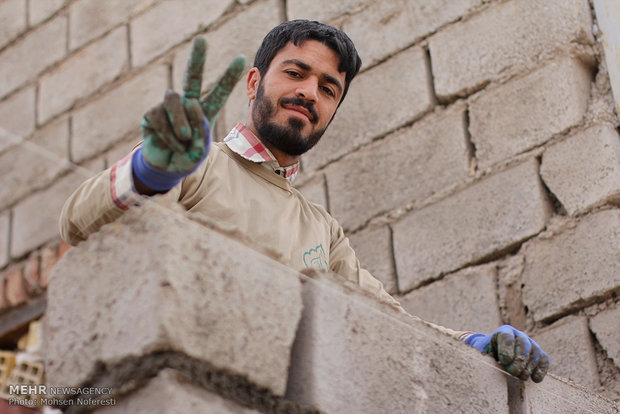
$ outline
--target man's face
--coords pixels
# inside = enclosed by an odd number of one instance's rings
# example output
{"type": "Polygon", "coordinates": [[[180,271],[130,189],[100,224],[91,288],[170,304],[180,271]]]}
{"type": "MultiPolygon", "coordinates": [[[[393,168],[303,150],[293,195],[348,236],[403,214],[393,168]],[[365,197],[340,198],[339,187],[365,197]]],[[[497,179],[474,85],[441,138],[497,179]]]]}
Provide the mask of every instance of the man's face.
{"type": "Polygon", "coordinates": [[[261,139],[284,153],[295,156],[300,155],[314,146],[320,139],[334,115],[343,92],[346,73],[338,71],[339,55],[323,44],[314,40],[307,40],[300,47],[289,43],[274,57],[265,75],[261,78],[257,69],[253,68],[255,77],[252,84],[252,72],[248,78],[248,93],[253,100],[250,107],[252,125],[261,139]]]}

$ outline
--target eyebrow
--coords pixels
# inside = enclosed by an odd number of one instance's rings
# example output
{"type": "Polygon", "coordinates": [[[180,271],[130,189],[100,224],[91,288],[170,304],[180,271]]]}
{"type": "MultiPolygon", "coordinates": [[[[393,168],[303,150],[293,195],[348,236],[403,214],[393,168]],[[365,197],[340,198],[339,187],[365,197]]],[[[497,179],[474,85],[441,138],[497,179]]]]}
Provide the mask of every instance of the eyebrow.
{"type": "MultiPolygon", "coordinates": [[[[282,65],[293,64],[306,71],[311,71],[312,67],[306,63],[297,59],[289,59],[282,62],[282,65]]],[[[322,74],[322,78],[329,83],[333,84],[342,92],[343,88],[339,80],[332,76],[328,74],[322,74]]]]}

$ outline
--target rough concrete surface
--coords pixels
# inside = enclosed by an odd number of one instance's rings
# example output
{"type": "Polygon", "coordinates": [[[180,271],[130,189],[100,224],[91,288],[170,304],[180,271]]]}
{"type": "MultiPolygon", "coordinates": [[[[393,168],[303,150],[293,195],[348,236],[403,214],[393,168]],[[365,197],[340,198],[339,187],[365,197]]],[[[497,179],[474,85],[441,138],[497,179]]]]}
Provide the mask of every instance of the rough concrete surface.
{"type": "Polygon", "coordinates": [[[538,176],[538,163],[534,160],[528,160],[522,164],[486,178],[454,195],[409,214],[394,225],[394,246],[400,290],[407,291],[430,279],[436,278],[441,274],[456,270],[463,266],[480,260],[504,249],[512,247],[519,242],[540,232],[550,216],[550,207],[538,176]]]}
{"type": "Polygon", "coordinates": [[[544,153],[541,168],[541,177],[550,190],[558,199],[569,214],[574,215],[606,202],[620,200],[620,138],[614,127],[608,124],[598,124],[548,148],[544,153]]]}
{"type": "Polygon", "coordinates": [[[470,130],[476,150],[476,158],[480,169],[485,169],[498,162],[542,144],[557,134],[579,123],[584,116],[590,95],[590,84],[592,80],[590,69],[577,59],[561,58],[523,77],[494,89],[489,88],[470,102],[470,130]],[[512,104],[505,105],[506,101],[512,104]]]}
{"type": "Polygon", "coordinates": [[[105,84],[113,80],[129,67],[127,36],[127,29],[123,26],[113,31],[102,39],[81,50],[70,58],[62,62],[60,66],[42,76],[39,83],[39,95],[37,112],[38,122],[43,123],[72,106],[77,99],[88,95],[105,84]]]}
{"type": "Polygon", "coordinates": [[[566,378],[590,389],[597,389],[600,385],[599,381],[598,370],[594,356],[594,349],[588,326],[587,318],[583,316],[571,316],[564,318],[534,335],[533,338],[550,357],[551,363],[549,371],[555,374],[566,378]]]}
{"type": "Polygon", "coordinates": [[[337,277],[326,274],[314,274],[313,279],[303,284],[304,311],[294,346],[286,397],[302,404],[311,404],[329,413],[508,413],[506,381],[491,358],[483,356],[472,348],[446,336],[417,319],[398,313],[387,305],[381,306],[375,301],[361,295],[356,287],[339,281],[337,277]]]}
{"type": "Polygon", "coordinates": [[[391,236],[391,232],[387,225],[374,229],[366,229],[349,236],[351,246],[354,249],[362,267],[366,269],[376,278],[382,282],[386,291],[393,294],[397,291],[396,280],[393,262],[391,236]]]}
{"type": "Polygon", "coordinates": [[[434,103],[426,54],[421,47],[412,47],[392,57],[385,62],[359,75],[354,79],[348,92],[332,123],[319,143],[310,151],[303,156],[304,166],[309,170],[314,170],[383,134],[395,129],[431,110],[434,103]],[[400,79],[395,83],[393,79],[400,79]]]}
{"type": "Polygon", "coordinates": [[[486,9],[466,21],[453,25],[431,37],[429,43],[436,92],[440,99],[463,93],[481,86],[490,80],[499,78],[507,72],[513,72],[521,66],[533,64],[546,56],[552,56],[560,47],[569,48],[571,44],[592,42],[590,8],[587,0],[512,0],[492,4],[486,9]]]}
{"type": "Polygon", "coordinates": [[[529,381],[524,383],[524,396],[523,409],[522,413],[527,414],[614,414],[620,413],[620,407],[615,403],[582,387],[562,378],[556,377],[552,374],[548,374],[542,382],[538,384],[529,381]]]}
{"type": "Polygon", "coordinates": [[[523,251],[526,258],[523,280],[523,301],[536,321],[541,321],[566,312],[578,306],[585,304],[612,291],[620,286],[620,251],[618,247],[620,240],[620,211],[612,209],[582,217],[575,227],[566,229],[553,237],[532,240],[526,244],[523,251]]]}
{"type": "Polygon", "coordinates": [[[73,134],[71,150],[71,154],[73,162],[80,162],[101,152],[119,140],[126,134],[133,131],[139,131],[139,125],[143,115],[148,109],[162,100],[167,85],[168,69],[163,65],[154,65],[142,73],[77,110],[73,113],[73,134]]]}
{"type": "Polygon", "coordinates": [[[465,132],[464,107],[458,105],[434,116],[430,116],[411,127],[401,129],[382,140],[374,143],[346,157],[326,170],[331,213],[345,229],[355,229],[370,217],[412,202],[424,200],[440,190],[467,179],[469,167],[469,156],[465,132]]]}
{"type": "Polygon", "coordinates": [[[346,15],[341,29],[350,36],[359,52],[364,68],[379,61],[435,31],[440,27],[458,18],[483,2],[482,0],[435,0],[431,2],[424,0],[394,0],[390,1],[373,1],[367,2],[359,13],[346,15]]]}
{"type": "Polygon", "coordinates": [[[50,385],[77,386],[92,376],[99,364],[110,365],[158,351],[177,351],[232,373],[245,376],[258,386],[269,388],[276,396],[284,392],[291,348],[301,311],[300,281],[296,272],[229,238],[188,219],[183,214],[154,203],[148,203],[138,209],[132,210],[68,253],[56,266],[49,283],[48,294],[56,300],[49,302],[47,314],[49,321],[46,342],[47,380],[50,385]],[[131,263],[131,274],[126,272],[131,263]]]}
{"type": "Polygon", "coordinates": [[[190,379],[171,369],[164,369],[158,375],[147,383],[144,387],[124,398],[118,399],[115,406],[103,408],[93,411],[97,414],[150,414],[183,413],[244,414],[258,414],[259,411],[247,408],[225,399],[216,394],[207,391],[192,384],[190,379]]]}
{"type": "Polygon", "coordinates": [[[0,188],[0,208],[7,206],[32,193],[34,189],[39,189],[50,184],[59,174],[68,170],[69,166],[68,156],[69,134],[68,118],[64,118],[50,123],[44,128],[38,130],[32,139],[22,141],[20,145],[17,145],[0,155],[0,174],[2,181],[0,188]]]}
{"type": "Polygon", "coordinates": [[[497,272],[493,263],[485,265],[467,268],[454,274],[450,274],[438,281],[415,290],[408,294],[398,299],[405,310],[427,321],[458,330],[466,330],[489,334],[502,324],[497,298],[496,285],[497,272]]]}
{"type": "Polygon", "coordinates": [[[620,322],[620,307],[606,309],[590,319],[590,328],[596,337],[597,340],[605,350],[609,358],[613,360],[616,366],[620,368],[620,332],[619,328],[620,322]]]}
{"type": "MultiPolygon", "coordinates": [[[[104,2],[97,0],[81,0],[70,5],[69,12],[70,16],[69,27],[69,49],[73,50],[98,37],[126,20],[128,16],[132,16],[152,6],[158,0],[107,0],[104,2]]],[[[37,4],[40,9],[42,4],[37,4]]],[[[51,3],[48,0],[44,3],[51,3]]]]}

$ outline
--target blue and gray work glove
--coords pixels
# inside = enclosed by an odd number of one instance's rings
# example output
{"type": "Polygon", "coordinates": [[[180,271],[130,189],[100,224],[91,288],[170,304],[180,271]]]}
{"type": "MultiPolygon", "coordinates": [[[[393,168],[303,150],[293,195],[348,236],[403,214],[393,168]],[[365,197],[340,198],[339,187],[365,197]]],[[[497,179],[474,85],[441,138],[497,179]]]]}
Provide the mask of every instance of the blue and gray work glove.
{"type": "Polygon", "coordinates": [[[509,325],[505,325],[500,327],[489,335],[478,333],[473,334],[466,338],[464,342],[483,353],[490,354],[510,373],[522,380],[526,380],[531,376],[532,380],[537,383],[542,381],[547,372],[550,363],[549,356],[541,349],[539,345],[526,334],[516,329],[509,325]]]}
{"type": "Polygon", "coordinates": [[[182,178],[196,170],[209,152],[211,141],[210,128],[229,95],[245,68],[246,61],[243,56],[237,57],[204,98],[200,99],[201,93],[202,76],[207,46],[205,38],[199,37],[194,40],[190,56],[184,76],[183,92],[182,96],[170,90],[166,92],[164,101],[146,112],[141,123],[143,146],[136,151],[132,158],[132,168],[134,176],[139,182],[158,192],[166,192],[180,182],[182,178]]]}

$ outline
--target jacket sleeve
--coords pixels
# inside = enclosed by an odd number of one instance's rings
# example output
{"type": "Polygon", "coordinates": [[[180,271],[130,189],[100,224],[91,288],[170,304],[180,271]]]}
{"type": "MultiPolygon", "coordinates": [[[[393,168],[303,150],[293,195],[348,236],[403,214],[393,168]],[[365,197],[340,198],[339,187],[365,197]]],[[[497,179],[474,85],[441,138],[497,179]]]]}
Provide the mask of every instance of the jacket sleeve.
{"type": "MultiPolygon", "coordinates": [[[[331,226],[330,269],[336,273],[357,284],[364,290],[369,292],[382,301],[388,303],[399,311],[410,316],[420,320],[417,316],[411,315],[403,309],[399,302],[390,295],[384,288],[382,283],[371,275],[367,270],[362,268],[358,259],[347,238],[344,234],[342,227],[331,217],[331,226]]],[[[448,335],[461,340],[471,332],[467,331],[457,331],[422,320],[424,323],[448,335]]]]}
{"type": "MultiPolygon", "coordinates": [[[[101,172],[82,183],[65,202],[59,220],[60,234],[63,240],[71,245],[75,245],[80,242],[87,239],[89,235],[99,230],[103,225],[114,221],[132,206],[138,204],[147,197],[137,193],[133,187],[133,179],[131,173],[131,153],[109,168],[101,172]]],[[[178,185],[163,196],[168,197],[178,198],[180,190],[178,185]]]]}

